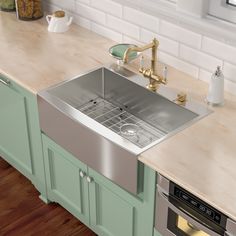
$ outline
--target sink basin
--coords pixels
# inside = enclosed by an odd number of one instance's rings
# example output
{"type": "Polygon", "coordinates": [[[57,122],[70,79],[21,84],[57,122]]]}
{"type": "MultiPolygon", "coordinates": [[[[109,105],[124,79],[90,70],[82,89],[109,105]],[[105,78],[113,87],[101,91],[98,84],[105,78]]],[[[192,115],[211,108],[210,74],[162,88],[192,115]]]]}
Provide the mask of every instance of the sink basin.
{"type": "Polygon", "coordinates": [[[181,130],[209,113],[208,109],[198,104],[197,105],[187,104],[188,109],[176,104],[162,95],[157,93],[151,92],[144,87],[140,85],[144,80],[141,76],[134,74],[126,69],[114,70],[105,67],[101,67],[92,71],[60,84],[43,91],[38,94],[38,102],[41,128],[44,133],[79,159],[97,171],[131,192],[137,193],[137,156],[149,148],[181,130]]]}

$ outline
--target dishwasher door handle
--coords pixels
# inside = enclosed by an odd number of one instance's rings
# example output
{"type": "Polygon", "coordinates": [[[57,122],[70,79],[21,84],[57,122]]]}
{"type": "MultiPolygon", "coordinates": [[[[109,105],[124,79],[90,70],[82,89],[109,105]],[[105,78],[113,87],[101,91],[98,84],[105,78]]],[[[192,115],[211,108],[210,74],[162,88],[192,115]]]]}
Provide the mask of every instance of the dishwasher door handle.
{"type": "Polygon", "coordinates": [[[212,236],[222,236],[216,232],[209,226],[205,223],[198,219],[182,208],[177,207],[169,201],[168,196],[166,196],[166,194],[160,191],[158,191],[159,196],[165,201],[165,203],[168,207],[169,208],[178,215],[179,215],[185,219],[191,224],[193,225],[198,229],[203,231],[212,236]]]}

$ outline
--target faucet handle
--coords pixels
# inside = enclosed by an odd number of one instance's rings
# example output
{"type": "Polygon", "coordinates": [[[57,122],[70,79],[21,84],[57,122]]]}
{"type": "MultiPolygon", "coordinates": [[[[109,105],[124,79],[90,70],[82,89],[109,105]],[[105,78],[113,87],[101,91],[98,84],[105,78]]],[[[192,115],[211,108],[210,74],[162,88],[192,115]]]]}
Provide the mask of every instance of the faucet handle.
{"type": "Polygon", "coordinates": [[[168,69],[169,68],[165,65],[163,69],[163,75],[162,75],[165,82],[167,82],[168,69]]]}
{"type": "Polygon", "coordinates": [[[140,59],[140,69],[143,69],[144,67],[144,56],[142,55],[140,59]]]}
{"type": "Polygon", "coordinates": [[[144,68],[144,56],[142,55],[140,59],[140,63],[139,72],[142,73],[143,73],[145,69],[144,68]]]}

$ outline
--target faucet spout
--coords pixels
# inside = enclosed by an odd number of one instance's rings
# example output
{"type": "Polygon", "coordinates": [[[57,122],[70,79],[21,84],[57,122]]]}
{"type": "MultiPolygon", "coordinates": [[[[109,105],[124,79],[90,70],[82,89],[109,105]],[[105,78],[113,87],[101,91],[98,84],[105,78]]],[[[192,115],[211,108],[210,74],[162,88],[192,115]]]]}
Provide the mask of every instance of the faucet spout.
{"type": "Polygon", "coordinates": [[[142,52],[148,49],[152,49],[152,58],[153,60],[156,56],[156,52],[159,45],[159,43],[157,39],[155,37],[152,42],[144,46],[140,47],[131,47],[126,50],[123,57],[123,62],[126,63],[128,62],[128,59],[130,52],[142,52]]]}
{"type": "Polygon", "coordinates": [[[146,50],[151,49],[152,50],[151,67],[151,68],[146,69],[142,67],[139,70],[139,72],[143,74],[143,76],[149,79],[149,86],[148,84],[147,88],[153,91],[156,91],[159,84],[166,84],[167,82],[166,78],[164,78],[156,73],[157,52],[157,50],[159,45],[159,41],[155,38],[154,38],[151,43],[148,44],[141,47],[132,47],[127,49],[124,54],[123,58],[123,62],[126,63],[128,62],[129,54],[132,52],[142,52],[146,50]]]}

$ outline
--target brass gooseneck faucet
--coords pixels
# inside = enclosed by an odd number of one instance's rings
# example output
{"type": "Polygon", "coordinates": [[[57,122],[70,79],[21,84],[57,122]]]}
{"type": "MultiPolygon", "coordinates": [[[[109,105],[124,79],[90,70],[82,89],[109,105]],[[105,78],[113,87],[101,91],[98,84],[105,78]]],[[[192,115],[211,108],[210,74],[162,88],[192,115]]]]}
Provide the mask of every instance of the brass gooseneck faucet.
{"type": "Polygon", "coordinates": [[[159,41],[155,38],[154,38],[151,43],[146,45],[142,47],[132,47],[127,49],[124,54],[123,58],[123,62],[126,63],[128,62],[129,54],[132,52],[142,52],[148,49],[151,49],[152,51],[151,66],[151,68],[145,68],[141,65],[140,69],[139,67],[139,72],[143,74],[143,76],[149,79],[149,83],[146,87],[152,91],[156,91],[160,83],[161,84],[166,84],[167,82],[167,80],[165,76],[164,77],[157,74],[156,71],[157,53],[157,49],[159,45],[159,41]]]}

